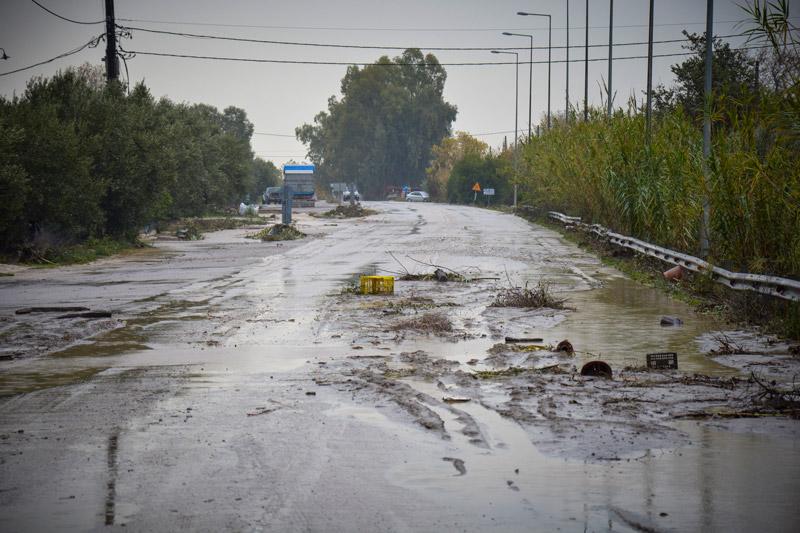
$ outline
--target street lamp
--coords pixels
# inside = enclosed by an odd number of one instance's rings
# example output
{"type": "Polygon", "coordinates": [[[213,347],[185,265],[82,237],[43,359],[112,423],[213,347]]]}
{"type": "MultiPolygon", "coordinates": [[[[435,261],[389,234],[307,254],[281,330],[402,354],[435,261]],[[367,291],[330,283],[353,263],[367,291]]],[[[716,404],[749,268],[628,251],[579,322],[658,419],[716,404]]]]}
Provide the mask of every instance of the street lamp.
{"type": "Polygon", "coordinates": [[[548,130],[551,126],[551,106],[550,104],[551,100],[550,96],[551,86],[551,63],[552,41],[552,34],[551,15],[545,14],[526,12],[519,11],[516,15],[525,16],[533,16],[548,17],[548,86],[547,109],[547,120],[548,130]]]}
{"type": "Polygon", "coordinates": [[[513,205],[516,207],[517,201],[517,185],[516,181],[517,171],[517,144],[518,122],[518,92],[519,62],[519,53],[517,52],[492,50],[491,53],[496,54],[511,54],[515,55],[516,65],[515,88],[515,126],[514,135],[515,133],[514,142],[514,178],[515,176],[513,205]]]}
{"type": "Polygon", "coordinates": [[[533,35],[508,32],[503,32],[503,35],[508,36],[515,36],[530,37],[530,53],[529,76],[529,108],[528,131],[528,138],[530,139],[532,134],[531,127],[532,103],[532,76],[533,54],[533,35]]]}

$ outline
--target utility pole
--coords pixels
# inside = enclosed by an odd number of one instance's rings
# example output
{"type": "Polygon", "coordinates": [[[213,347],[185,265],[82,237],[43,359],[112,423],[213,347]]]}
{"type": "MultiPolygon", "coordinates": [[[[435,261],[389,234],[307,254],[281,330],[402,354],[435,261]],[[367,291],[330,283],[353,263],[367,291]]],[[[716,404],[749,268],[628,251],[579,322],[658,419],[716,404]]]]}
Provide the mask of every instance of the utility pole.
{"type": "Polygon", "coordinates": [[[105,0],[106,22],[106,54],[105,58],[107,77],[108,82],[118,80],[119,76],[119,66],[117,58],[116,31],[114,8],[114,0],[105,0]]]}
{"type": "Polygon", "coordinates": [[[713,51],[713,0],[707,0],[705,71],[704,104],[703,149],[704,163],[704,182],[705,190],[703,198],[703,212],[700,231],[700,254],[703,259],[707,259],[710,249],[710,203],[708,193],[710,186],[711,140],[711,121],[710,117],[712,102],[712,73],[713,51]]]}
{"type": "Polygon", "coordinates": [[[647,84],[646,107],[646,140],[649,147],[651,139],[652,121],[652,85],[653,63],[653,45],[654,11],[654,0],[650,0],[649,11],[649,29],[648,46],[647,69],[647,84]]]}
{"type": "Polygon", "coordinates": [[[613,0],[610,0],[609,38],[608,65],[608,88],[607,86],[608,94],[608,116],[611,117],[613,112],[613,105],[612,72],[613,50],[613,0]]]}
{"type": "Polygon", "coordinates": [[[566,71],[565,116],[565,124],[569,124],[569,109],[570,105],[569,98],[569,32],[569,0],[566,0],[566,60],[565,67],[566,71]]]}
{"type": "Polygon", "coordinates": [[[589,64],[588,57],[589,45],[588,41],[589,37],[589,0],[586,0],[585,44],[585,70],[584,97],[584,122],[588,121],[588,76],[589,64]]]}

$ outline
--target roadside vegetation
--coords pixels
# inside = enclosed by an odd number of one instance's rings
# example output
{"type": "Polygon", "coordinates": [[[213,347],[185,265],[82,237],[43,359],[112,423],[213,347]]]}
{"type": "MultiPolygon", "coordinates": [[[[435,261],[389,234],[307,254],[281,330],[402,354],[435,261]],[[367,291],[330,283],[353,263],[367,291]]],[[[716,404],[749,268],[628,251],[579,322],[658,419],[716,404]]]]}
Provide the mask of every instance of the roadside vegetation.
{"type": "Polygon", "coordinates": [[[277,182],[279,173],[273,164],[254,157],[249,141],[254,129],[243,110],[232,106],[220,111],[210,105],[175,103],[165,98],[155,99],[142,83],[127,89],[121,84],[106,84],[99,68],[88,66],[63,71],[50,78],[33,78],[23,93],[10,99],[0,97],[0,252],[6,259],[51,262],[70,261],[69,257],[85,249],[87,258],[110,249],[105,243],[114,242],[116,246],[131,245],[142,228],[163,221],[221,211],[246,198],[256,198],[266,186],[277,182]]]}
{"type": "MultiPolygon", "coordinates": [[[[712,123],[712,155],[705,170],[703,141],[705,38],[687,33],[685,47],[692,55],[672,67],[677,82],[671,87],[656,87],[651,135],[648,139],[643,98],[632,98],[608,116],[604,105],[589,110],[588,120],[583,120],[582,105],[571,109],[568,122],[562,112],[548,131],[545,123],[540,124],[540,135],[522,141],[518,151],[518,171],[515,175],[513,147],[505,145],[500,153],[494,153],[481,142],[464,134],[448,138],[433,149],[433,159],[427,174],[427,186],[434,200],[473,203],[472,183],[497,189],[493,202],[510,204],[514,182],[519,186],[519,202],[531,213],[543,216],[553,209],[628,235],[692,255],[700,255],[700,229],[705,199],[710,205],[710,262],[730,270],[800,279],[800,42],[785,2],[752,2],[743,6],[749,21],[740,28],[749,34],[755,51],[736,50],[721,40],[713,41],[714,73],[713,94],[709,101],[712,123]]],[[[753,314],[771,315],[774,307],[779,315],[790,317],[788,330],[800,331],[800,313],[796,304],[765,305],[756,295],[733,295],[733,300],[751,299],[753,314]]],[[[700,291],[714,296],[723,289],[711,289],[709,281],[694,277],[700,291]]]]}

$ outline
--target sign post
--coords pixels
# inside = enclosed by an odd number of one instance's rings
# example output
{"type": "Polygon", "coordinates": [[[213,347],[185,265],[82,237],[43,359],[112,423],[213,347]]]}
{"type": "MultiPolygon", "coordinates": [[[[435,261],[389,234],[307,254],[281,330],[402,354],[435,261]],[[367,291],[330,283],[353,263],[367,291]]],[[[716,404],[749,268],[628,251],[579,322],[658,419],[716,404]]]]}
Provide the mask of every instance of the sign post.
{"type": "Polygon", "coordinates": [[[487,207],[490,203],[490,201],[491,197],[495,195],[495,189],[493,188],[486,188],[482,191],[487,200],[487,207]]]}

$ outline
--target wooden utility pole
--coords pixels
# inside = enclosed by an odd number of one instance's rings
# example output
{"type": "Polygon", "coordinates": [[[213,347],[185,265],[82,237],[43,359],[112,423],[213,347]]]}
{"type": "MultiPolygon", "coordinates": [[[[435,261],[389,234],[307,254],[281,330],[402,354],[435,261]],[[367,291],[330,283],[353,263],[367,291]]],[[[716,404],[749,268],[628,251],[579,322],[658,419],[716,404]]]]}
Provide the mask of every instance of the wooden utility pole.
{"type": "Polygon", "coordinates": [[[118,80],[119,76],[119,66],[117,57],[116,34],[116,30],[114,10],[114,0],[105,0],[106,22],[106,54],[105,58],[107,77],[107,81],[118,80]]]}
{"type": "Polygon", "coordinates": [[[648,145],[650,144],[652,128],[652,89],[653,67],[653,51],[654,17],[654,0],[650,0],[649,11],[648,55],[647,62],[647,84],[646,107],[646,138],[648,145]]]}

